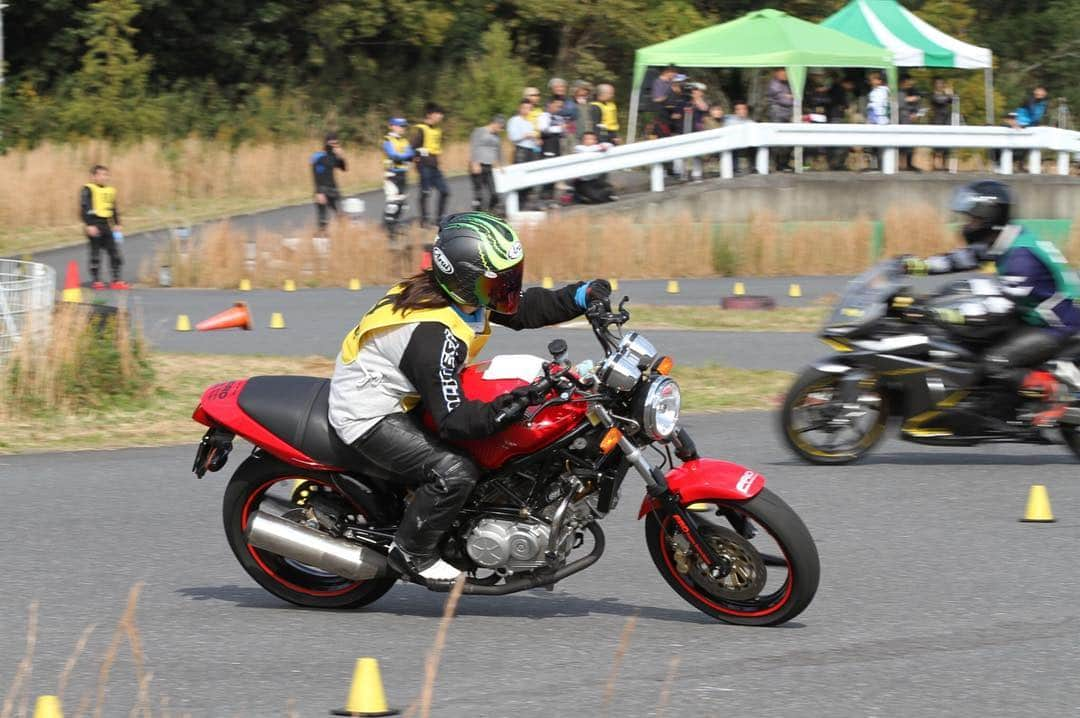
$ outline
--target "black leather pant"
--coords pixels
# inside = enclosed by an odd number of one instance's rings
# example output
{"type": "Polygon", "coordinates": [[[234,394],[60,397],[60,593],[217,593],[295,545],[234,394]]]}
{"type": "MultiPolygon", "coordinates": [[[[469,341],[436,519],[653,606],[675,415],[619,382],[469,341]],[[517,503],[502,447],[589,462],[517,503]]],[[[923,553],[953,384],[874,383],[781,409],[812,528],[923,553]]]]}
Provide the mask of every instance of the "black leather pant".
{"type": "Polygon", "coordinates": [[[436,556],[438,543],[468,499],[479,477],[479,471],[471,459],[440,441],[421,425],[416,415],[396,413],[387,416],[351,446],[363,460],[389,473],[403,484],[414,488],[412,501],[406,509],[395,538],[397,545],[413,556],[436,556]]]}
{"type": "Polygon", "coordinates": [[[985,376],[1018,390],[1029,370],[1054,357],[1069,339],[1047,329],[1033,326],[1023,326],[1009,337],[987,350],[982,359],[981,369],[985,376]]]}

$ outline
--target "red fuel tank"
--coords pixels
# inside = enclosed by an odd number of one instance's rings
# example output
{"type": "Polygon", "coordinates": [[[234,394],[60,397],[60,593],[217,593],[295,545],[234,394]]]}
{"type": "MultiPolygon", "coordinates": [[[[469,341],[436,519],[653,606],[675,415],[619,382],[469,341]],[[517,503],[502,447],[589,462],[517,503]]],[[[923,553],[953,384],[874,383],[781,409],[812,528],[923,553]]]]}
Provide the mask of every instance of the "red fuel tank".
{"type": "MultiPolygon", "coordinates": [[[[512,458],[537,452],[568,433],[583,421],[587,412],[586,404],[582,402],[549,407],[534,415],[530,411],[531,420],[513,424],[497,434],[483,439],[453,442],[467,450],[481,468],[490,469],[497,468],[512,458]]],[[[491,362],[482,362],[464,368],[459,379],[464,399],[486,401],[491,401],[497,397],[529,382],[521,378],[483,378],[491,362]]],[[[431,418],[427,414],[424,422],[431,426],[431,418]]]]}

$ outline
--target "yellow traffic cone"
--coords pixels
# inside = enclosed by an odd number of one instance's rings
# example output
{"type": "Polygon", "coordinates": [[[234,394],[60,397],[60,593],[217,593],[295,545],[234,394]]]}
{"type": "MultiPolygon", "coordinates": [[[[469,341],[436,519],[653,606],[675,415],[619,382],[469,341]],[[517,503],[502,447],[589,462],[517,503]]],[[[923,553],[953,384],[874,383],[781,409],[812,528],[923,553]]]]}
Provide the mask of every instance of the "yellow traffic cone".
{"type": "Polygon", "coordinates": [[[272,329],[285,329],[286,327],[285,321],[281,312],[273,312],[270,319],[269,328],[272,329]]]}
{"type": "Polygon", "coordinates": [[[177,318],[176,323],[175,330],[179,332],[188,332],[192,330],[191,324],[188,315],[184,314],[180,314],[177,318]]]}
{"type": "Polygon", "coordinates": [[[742,296],[746,294],[745,285],[741,282],[735,282],[733,290],[733,295],[738,296],[742,296]]]}
{"type": "Polygon", "coordinates": [[[612,291],[618,291],[619,287],[619,283],[617,278],[612,278],[608,280],[612,291]]]}
{"type": "Polygon", "coordinates": [[[541,285],[543,289],[554,289],[554,282],[552,277],[548,276],[543,276],[541,285]]]}
{"type": "Polygon", "coordinates": [[[799,298],[803,297],[802,292],[800,285],[796,283],[791,283],[789,289],[788,296],[792,298],[799,298]]]}
{"type": "Polygon", "coordinates": [[[39,696],[35,704],[34,710],[32,718],[62,718],[61,704],[57,696],[47,695],[39,696]]]}
{"type": "Polygon", "coordinates": [[[285,279],[283,285],[283,291],[288,292],[292,292],[296,291],[296,285],[294,280],[290,279],[285,279]]]}
{"type": "Polygon", "coordinates": [[[331,715],[360,717],[369,716],[388,716],[399,715],[399,711],[389,709],[387,705],[379,669],[378,662],[375,658],[359,658],[356,663],[347,702],[345,707],[331,712],[331,715]]]}
{"type": "Polygon", "coordinates": [[[1054,522],[1057,520],[1053,517],[1046,486],[1037,484],[1031,486],[1024,515],[1021,522],[1054,522]]]}
{"type": "Polygon", "coordinates": [[[679,294],[680,290],[679,284],[677,280],[669,280],[667,284],[666,291],[669,294],[679,294]]]}
{"type": "Polygon", "coordinates": [[[244,292],[251,291],[252,288],[250,279],[246,278],[242,278],[239,283],[238,290],[244,292]]]}
{"type": "Polygon", "coordinates": [[[362,286],[361,281],[357,278],[353,278],[349,280],[348,287],[349,291],[357,291],[361,290],[362,286]]]}

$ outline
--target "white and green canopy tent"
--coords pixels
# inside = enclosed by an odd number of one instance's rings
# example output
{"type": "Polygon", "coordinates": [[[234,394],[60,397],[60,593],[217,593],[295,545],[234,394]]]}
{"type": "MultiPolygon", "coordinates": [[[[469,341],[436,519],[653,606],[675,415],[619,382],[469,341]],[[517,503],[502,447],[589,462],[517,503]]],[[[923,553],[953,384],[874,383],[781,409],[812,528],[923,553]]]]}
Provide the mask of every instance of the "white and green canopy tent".
{"type": "Polygon", "coordinates": [[[896,66],[968,69],[983,69],[985,77],[987,124],[993,124],[993,58],[990,50],[965,43],[942,32],[902,6],[897,0],[852,0],[849,4],[822,22],[824,26],[837,30],[857,39],[892,50],[896,66]]]}

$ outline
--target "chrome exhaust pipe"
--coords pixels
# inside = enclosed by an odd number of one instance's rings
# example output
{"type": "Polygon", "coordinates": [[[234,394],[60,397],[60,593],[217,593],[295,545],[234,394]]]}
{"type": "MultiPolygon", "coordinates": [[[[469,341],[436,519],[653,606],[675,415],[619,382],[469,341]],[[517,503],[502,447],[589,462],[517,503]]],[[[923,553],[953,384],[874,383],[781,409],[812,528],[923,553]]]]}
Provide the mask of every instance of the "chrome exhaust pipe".
{"type": "Polygon", "coordinates": [[[253,546],[348,579],[365,580],[387,573],[386,557],[374,550],[285,519],[262,511],[256,511],[251,518],[246,533],[247,542],[253,546]]]}

